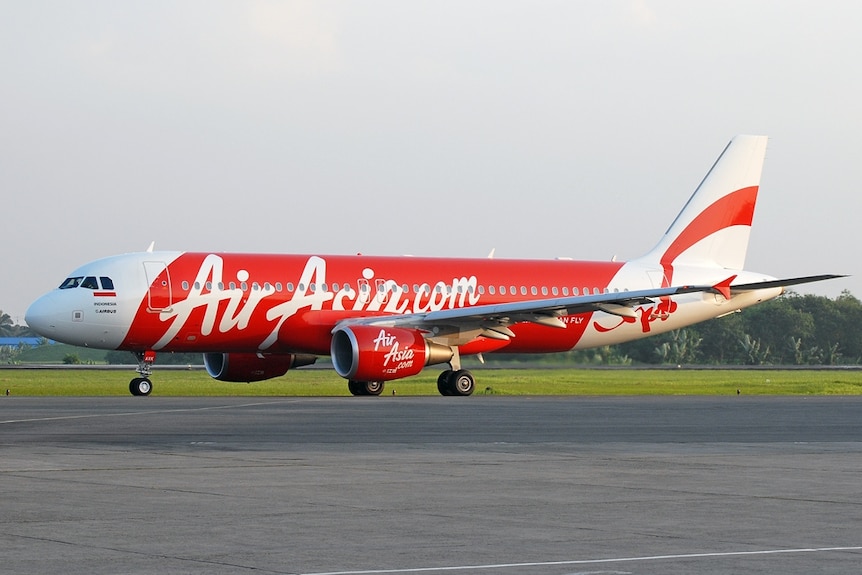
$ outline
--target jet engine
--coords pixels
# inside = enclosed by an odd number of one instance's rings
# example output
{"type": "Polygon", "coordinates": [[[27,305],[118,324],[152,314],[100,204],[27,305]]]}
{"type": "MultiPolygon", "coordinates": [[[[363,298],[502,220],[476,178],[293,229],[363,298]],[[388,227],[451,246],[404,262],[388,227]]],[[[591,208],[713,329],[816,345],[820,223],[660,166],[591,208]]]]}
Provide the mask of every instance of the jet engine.
{"type": "Polygon", "coordinates": [[[260,381],[284,375],[289,369],[312,364],[317,360],[316,356],[297,354],[268,354],[246,353],[205,353],[204,358],[204,364],[209,375],[216,380],[231,382],[251,382],[260,381]]]}
{"type": "Polygon", "coordinates": [[[338,327],[333,333],[331,348],[332,363],[338,375],[352,381],[387,381],[416,375],[426,366],[450,361],[454,353],[451,347],[426,340],[422,331],[397,328],[388,328],[360,325],[338,327]]]}

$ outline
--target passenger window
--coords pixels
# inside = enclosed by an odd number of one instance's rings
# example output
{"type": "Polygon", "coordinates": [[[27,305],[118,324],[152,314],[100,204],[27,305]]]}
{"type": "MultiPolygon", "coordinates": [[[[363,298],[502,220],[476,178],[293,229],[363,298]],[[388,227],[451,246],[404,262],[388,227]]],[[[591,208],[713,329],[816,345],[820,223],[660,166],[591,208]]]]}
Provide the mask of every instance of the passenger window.
{"type": "Polygon", "coordinates": [[[183,281],[182,284],[182,288],[184,291],[188,291],[189,287],[189,285],[188,281],[183,281]]]}
{"type": "Polygon", "coordinates": [[[99,289],[97,281],[95,277],[88,276],[81,282],[81,287],[94,290],[99,289]]]}
{"type": "Polygon", "coordinates": [[[115,289],[114,286],[113,282],[111,278],[102,276],[100,279],[102,289],[108,290],[112,290],[115,289]]]}
{"type": "Polygon", "coordinates": [[[59,287],[59,289],[68,289],[77,288],[80,284],[83,278],[81,277],[70,277],[65,280],[59,287]]]}

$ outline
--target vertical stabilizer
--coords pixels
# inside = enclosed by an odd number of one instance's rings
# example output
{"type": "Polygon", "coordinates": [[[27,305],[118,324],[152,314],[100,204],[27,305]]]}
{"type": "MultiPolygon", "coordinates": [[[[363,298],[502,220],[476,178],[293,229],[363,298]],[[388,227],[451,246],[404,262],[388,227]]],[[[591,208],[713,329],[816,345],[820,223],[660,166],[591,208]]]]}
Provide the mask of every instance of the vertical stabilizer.
{"type": "Polygon", "coordinates": [[[685,266],[714,267],[738,270],[743,269],[767,143],[767,136],[740,135],[732,139],[655,248],[638,260],[646,264],[658,264],[664,269],[664,285],[672,285],[674,267],[685,266]]]}

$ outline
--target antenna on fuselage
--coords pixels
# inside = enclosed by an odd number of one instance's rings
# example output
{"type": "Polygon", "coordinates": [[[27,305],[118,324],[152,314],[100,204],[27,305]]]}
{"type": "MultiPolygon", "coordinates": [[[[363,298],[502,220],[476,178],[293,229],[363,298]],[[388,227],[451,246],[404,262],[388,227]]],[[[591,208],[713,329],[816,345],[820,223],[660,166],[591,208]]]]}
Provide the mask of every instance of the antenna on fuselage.
{"type": "Polygon", "coordinates": [[[492,248],[490,252],[487,257],[489,258],[487,259],[493,259],[495,254],[495,248],[492,248]]]}
{"type": "Polygon", "coordinates": [[[154,251],[154,247],[155,241],[152,241],[146,251],[147,253],[151,253],[154,251]]]}

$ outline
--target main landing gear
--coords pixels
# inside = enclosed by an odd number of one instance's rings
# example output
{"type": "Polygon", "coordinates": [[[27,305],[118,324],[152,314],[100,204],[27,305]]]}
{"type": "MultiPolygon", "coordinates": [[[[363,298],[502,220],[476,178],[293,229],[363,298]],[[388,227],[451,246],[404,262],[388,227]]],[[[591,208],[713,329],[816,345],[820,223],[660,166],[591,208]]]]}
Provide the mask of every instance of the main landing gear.
{"type": "Polygon", "coordinates": [[[152,372],[152,366],[156,357],[156,352],[147,350],[146,352],[135,352],[135,355],[138,360],[137,372],[142,376],[134,378],[130,381],[129,387],[130,393],[134,396],[148,396],[152,392],[153,386],[149,378],[152,372]]]}
{"type": "Polygon", "coordinates": [[[441,395],[448,396],[468,396],[472,394],[475,387],[475,381],[473,376],[470,371],[462,369],[456,370],[448,370],[441,372],[438,377],[437,384],[438,390],[441,395]]]}
{"type": "Polygon", "coordinates": [[[351,394],[355,396],[379,396],[382,392],[384,388],[384,381],[374,381],[366,382],[350,380],[348,382],[348,387],[351,394]]]}
{"type": "Polygon", "coordinates": [[[438,377],[437,384],[438,390],[441,395],[448,396],[470,396],[473,392],[475,388],[475,381],[471,372],[461,368],[460,354],[458,348],[454,346],[453,351],[453,355],[449,362],[450,369],[442,372],[438,377]]]}
{"type": "MultiPolygon", "coordinates": [[[[461,369],[459,370],[447,370],[440,373],[437,382],[437,388],[441,395],[448,396],[468,396],[472,394],[475,388],[475,381],[473,376],[470,371],[461,369]]],[[[348,388],[351,394],[355,396],[380,396],[384,388],[384,381],[374,381],[366,382],[350,380],[348,383],[348,388]]]]}
{"type": "MultiPolygon", "coordinates": [[[[457,347],[453,349],[453,355],[449,362],[449,369],[440,373],[437,382],[437,387],[440,394],[446,396],[470,396],[475,390],[475,380],[471,372],[461,368],[460,356],[457,347]]],[[[380,396],[384,388],[384,381],[362,381],[348,380],[348,389],[353,396],[380,396]]]]}

